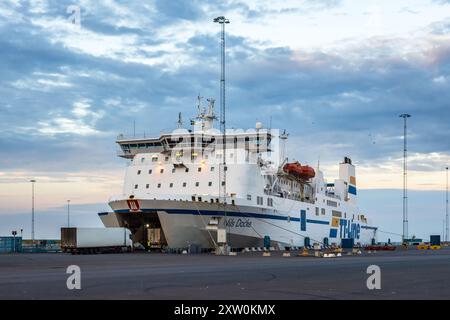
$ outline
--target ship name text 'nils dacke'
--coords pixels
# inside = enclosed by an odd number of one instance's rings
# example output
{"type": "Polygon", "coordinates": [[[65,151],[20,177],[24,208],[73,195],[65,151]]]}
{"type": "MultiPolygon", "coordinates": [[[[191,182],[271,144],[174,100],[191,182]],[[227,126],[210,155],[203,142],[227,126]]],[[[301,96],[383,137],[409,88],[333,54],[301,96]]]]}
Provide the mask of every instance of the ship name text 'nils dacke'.
{"type": "Polygon", "coordinates": [[[190,129],[184,129],[180,114],[178,129],[155,138],[140,138],[119,136],[120,156],[129,160],[122,194],[111,197],[109,204],[114,212],[98,213],[105,227],[127,227],[132,231],[134,240],[146,247],[188,248],[191,244],[203,248],[215,248],[225,242],[230,248],[260,247],[269,241],[270,245],[278,248],[307,246],[316,243],[323,245],[341,244],[342,239],[353,239],[355,244],[368,244],[376,241],[377,229],[358,208],[355,167],[349,157],[339,164],[339,178],[330,183],[324,179],[322,171],[287,159],[284,154],[288,135],[273,129],[264,129],[259,122],[254,130],[227,130],[225,149],[223,142],[223,134],[212,125],[216,119],[213,99],[208,99],[208,106],[204,108],[199,96],[197,116],[191,120],[190,129]],[[224,151],[226,158],[225,166],[223,160],[224,151]],[[221,189],[227,191],[223,195],[221,189]]]}

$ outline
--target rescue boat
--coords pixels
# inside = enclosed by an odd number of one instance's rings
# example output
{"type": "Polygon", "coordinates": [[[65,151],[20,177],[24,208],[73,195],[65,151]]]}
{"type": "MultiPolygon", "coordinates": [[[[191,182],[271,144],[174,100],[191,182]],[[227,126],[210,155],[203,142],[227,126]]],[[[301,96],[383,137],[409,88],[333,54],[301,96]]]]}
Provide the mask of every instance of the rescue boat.
{"type": "Polygon", "coordinates": [[[303,180],[307,180],[311,179],[315,177],[315,171],[312,167],[308,166],[303,166],[298,162],[294,162],[296,163],[288,163],[284,165],[283,170],[287,173],[296,177],[303,180]]]}

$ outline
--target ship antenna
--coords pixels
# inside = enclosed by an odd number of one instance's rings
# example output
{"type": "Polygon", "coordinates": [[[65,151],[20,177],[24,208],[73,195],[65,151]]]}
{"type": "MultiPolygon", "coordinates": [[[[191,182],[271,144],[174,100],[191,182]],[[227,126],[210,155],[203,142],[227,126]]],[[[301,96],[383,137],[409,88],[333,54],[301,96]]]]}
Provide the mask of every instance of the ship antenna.
{"type": "MultiPolygon", "coordinates": [[[[221,67],[220,90],[220,127],[222,135],[223,140],[222,141],[223,149],[222,170],[219,170],[220,174],[220,194],[223,198],[223,205],[225,221],[225,229],[227,233],[227,225],[226,198],[226,132],[225,91],[225,25],[231,22],[223,16],[219,16],[212,21],[215,23],[219,23],[221,26],[221,67]]],[[[227,239],[225,239],[225,248],[227,245],[227,239]]]]}
{"type": "Polygon", "coordinates": [[[197,104],[198,110],[198,116],[200,116],[202,112],[201,111],[202,105],[202,101],[203,97],[200,94],[200,92],[197,97],[198,101],[198,106],[197,104]]]}
{"type": "Polygon", "coordinates": [[[178,122],[177,120],[178,127],[179,129],[183,127],[182,113],[180,112],[179,111],[178,118],[178,122]]]}

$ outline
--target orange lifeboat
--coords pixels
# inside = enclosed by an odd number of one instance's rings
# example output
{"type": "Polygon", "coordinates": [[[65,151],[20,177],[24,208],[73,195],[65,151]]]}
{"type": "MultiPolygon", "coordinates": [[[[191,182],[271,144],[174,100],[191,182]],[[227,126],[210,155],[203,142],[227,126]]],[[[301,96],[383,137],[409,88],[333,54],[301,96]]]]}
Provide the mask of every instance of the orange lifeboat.
{"type": "Polygon", "coordinates": [[[289,163],[285,165],[284,164],[283,170],[287,173],[296,177],[304,180],[308,180],[314,178],[315,176],[315,171],[312,167],[308,166],[303,166],[298,162],[294,162],[296,163],[289,163]]]}

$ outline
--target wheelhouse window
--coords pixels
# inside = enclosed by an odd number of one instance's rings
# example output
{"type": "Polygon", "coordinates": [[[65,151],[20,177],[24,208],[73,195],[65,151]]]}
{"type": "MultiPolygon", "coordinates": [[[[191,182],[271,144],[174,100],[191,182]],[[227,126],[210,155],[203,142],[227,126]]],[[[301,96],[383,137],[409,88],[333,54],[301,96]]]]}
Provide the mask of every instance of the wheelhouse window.
{"type": "Polygon", "coordinates": [[[247,196],[247,200],[250,201],[251,201],[252,197],[249,193],[247,196]]]}
{"type": "Polygon", "coordinates": [[[148,172],[148,174],[152,174],[152,169],[149,169],[148,172]]]}
{"type": "Polygon", "coordinates": [[[137,175],[140,175],[141,174],[141,170],[138,170],[137,173],[137,175]]]}

